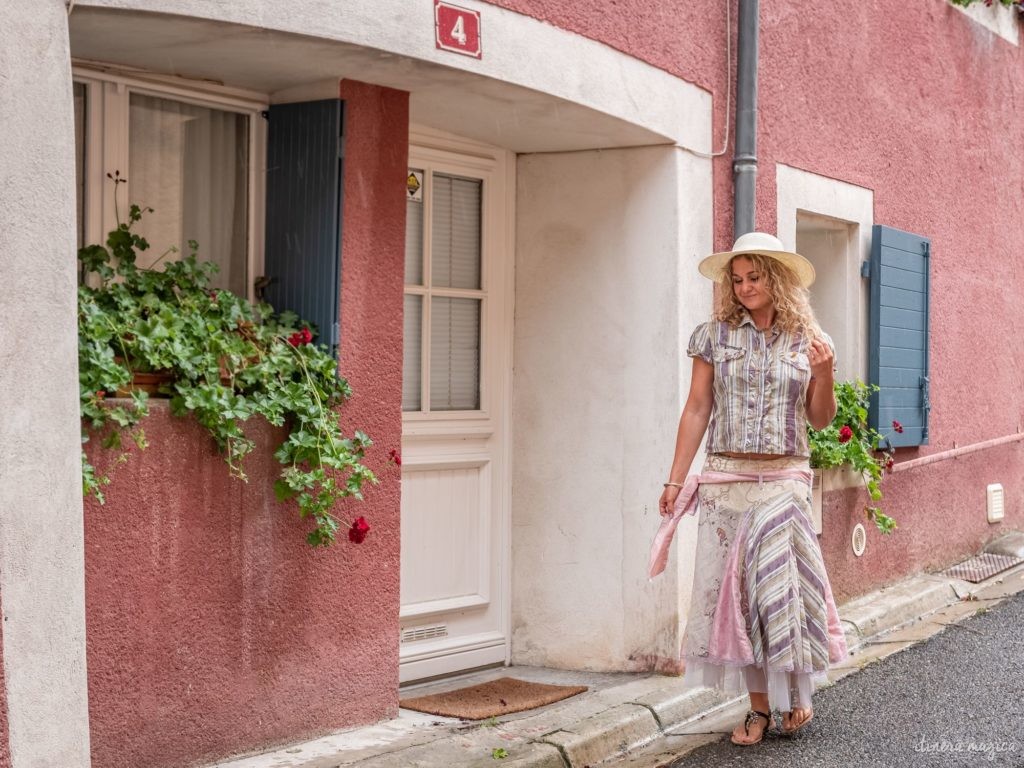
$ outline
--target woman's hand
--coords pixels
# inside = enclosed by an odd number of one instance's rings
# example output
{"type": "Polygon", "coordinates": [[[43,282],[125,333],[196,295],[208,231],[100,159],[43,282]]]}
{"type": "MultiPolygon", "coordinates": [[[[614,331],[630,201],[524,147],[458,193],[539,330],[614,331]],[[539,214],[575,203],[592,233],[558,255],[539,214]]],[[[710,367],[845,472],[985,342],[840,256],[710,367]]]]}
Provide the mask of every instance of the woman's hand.
{"type": "Polygon", "coordinates": [[[808,422],[813,429],[822,430],[829,426],[836,415],[837,407],[834,391],[833,369],[834,357],[830,345],[821,338],[816,338],[811,341],[807,352],[813,377],[808,386],[805,405],[808,422]]]}
{"type": "Polygon", "coordinates": [[[661,516],[667,516],[671,514],[674,508],[676,499],[681,489],[677,486],[671,485],[665,487],[663,492],[659,501],[659,511],[661,516]]]}
{"type": "Polygon", "coordinates": [[[810,343],[807,354],[811,369],[812,376],[816,379],[822,379],[831,380],[833,372],[834,358],[831,348],[822,338],[816,337],[810,343]]]}

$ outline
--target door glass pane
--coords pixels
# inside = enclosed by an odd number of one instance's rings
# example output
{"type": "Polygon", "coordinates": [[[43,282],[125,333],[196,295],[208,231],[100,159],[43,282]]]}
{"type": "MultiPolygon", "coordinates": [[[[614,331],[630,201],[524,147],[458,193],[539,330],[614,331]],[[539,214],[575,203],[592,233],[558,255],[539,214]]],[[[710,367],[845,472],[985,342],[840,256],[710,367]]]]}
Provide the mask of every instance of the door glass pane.
{"type": "Polygon", "coordinates": [[[421,411],[422,353],[422,318],[423,296],[406,294],[404,298],[403,343],[403,411],[421,411]]]}
{"type": "MultiPolygon", "coordinates": [[[[407,197],[407,208],[405,250],[405,283],[411,285],[423,285],[423,242],[424,208],[422,189],[418,198],[407,197]]],[[[410,177],[413,171],[417,172],[418,178],[422,178],[424,172],[420,169],[410,169],[410,177]]]]}
{"type": "Polygon", "coordinates": [[[80,249],[84,244],[84,229],[85,225],[84,214],[85,162],[84,154],[85,148],[85,127],[86,86],[82,83],[74,82],[73,89],[75,140],[76,197],[77,231],[77,245],[80,249]]]}
{"type": "Polygon", "coordinates": [[[148,266],[174,245],[180,254],[169,254],[163,259],[176,258],[187,252],[189,239],[198,241],[198,259],[213,261],[221,268],[213,283],[243,296],[248,294],[247,259],[248,116],[134,93],[130,95],[128,202],[155,209],[143,218],[138,231],[149,240],[151,248],[140,260],[140,266],[148,266]]]}
{"type": "Polygon", "coordinates": [[[435,411],[464,410],[478,410],[480,406],[480,335],[481,299],[447,298],[434,296],[431,300],[430,367],[430,410],[435,411]]]}
{"type": "Polygon", "coordinates": [[[478,179],[470,179],[438,173],[434,173],[432,179],[432,219],[431,278],[434,287],[448,287],[474,289],[480,289],[481,237],[481,215],[482,181],[478,179]]]}

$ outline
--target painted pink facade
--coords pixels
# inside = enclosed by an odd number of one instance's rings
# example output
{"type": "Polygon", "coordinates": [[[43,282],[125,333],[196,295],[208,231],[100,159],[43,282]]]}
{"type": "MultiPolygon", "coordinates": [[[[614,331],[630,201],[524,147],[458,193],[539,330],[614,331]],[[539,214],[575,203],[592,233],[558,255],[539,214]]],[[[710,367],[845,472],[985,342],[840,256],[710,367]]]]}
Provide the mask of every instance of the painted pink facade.
{"type": "Polygon", "coordinates": [[[363,514],[373,527],[364,544],[354,545],[343,534],[332,548],[312,551],[303,540],[307,529],[292,506],[276,503],[271,486],[279,468],[271,453],[280,432],[263,423],[250,430],[260,447],[247,458],[248,484],[231,479],[211,440],[195,422],[171,417],[165,401],[155,401],[145,427],[151,445],[118,471],[103,506],[86,504],[86,587],[90,724],[93,766],[107,768],[181,766],[397,715],[399,531],[399,470],[388,461],[388,449],[400,446],[402,261],[408,101],[405,93],[347,81],[341,85],[352,139],[346,146],[341,368],[355,394],[343,411],[344,427],[364,429],[375,441],[366,458],[381,484],[366,489],[364,502],[351,501],[336,512],[343,523],[363,514]]]}
{"type": "MultiPolygon", "coordinates": [[[[366,460],[381,482],[337,511],[343,523],[363,514],[373,530],[361,546],[342,538],[331,549],[311,551],[294,507],[275,502],[271,487],[280,467],[270,454],[281,432],[261,423],[250,427],[259,447],[247,459],[248,485],[231,479],[207,434],[193,421],[174,418],[158,400],[145,427],[151,446],[115,471],[105,506],[85,503],[85,648],[88,677],[88,736],[93,768],[177,768],[387,719],[398,714],[401,472],[387,454],[402,447],[403,287],[410,103],[418,94],[340,78],[337,93],[346,103],[342,244],[340,368],[355,394],[340,416],[346,430],[362,429],[375,440],[366,460]]],[[[1024,53],[940,0],[846,4],[761,0],[757,226],[775,231],[778,163],[872,191],[875,222],[923,234],[932,241],[931,306],[931,432],[929,446],[898,451],[896,461],[908,461],[1024,431],[1024,321],[1019,310],[1024,259],[1024,147],[1018,129],[1024,96],[1024,53]]],[[[863,518],[864,492],[852,489],[825,495],[822,546],[839,603],[915,572],[945,568],[1009,529],[1024,529],[1024,440],[892,474],[885,480],[883,507],[900,522],[896,534],[883,538],[869,523],[865,556],[851,553],[849,528],[863,518]],[[1005,521],[986,523],[984,487],[996,481],[1005,484],[1005,521]]],[[[500,7],[597,42],[654,66],[711,94],[712,148],[733,134],[735,98],[725,99],[734,70],[736,8],[716,2],[654,3],[644,0],[490,0],[483,13],[484,59],[489,64],[488,13],[500,7]]],[[[387,74],[434,98],[478,88],[497,105],[523,86],[491,90],[490,75],[384,48],[379,38],[344,44],[299,25],[274,29],[282,49],[303,37],[311,57],[359,53],[396,64],[387,74]]],[[[732,245],[732,142],[712,165],[713,244],[720,250],[732,245]]],[[[185,19],[212,25],[206,65],[219,66],[218,45],[264,21],[230,16],[230,3],[209,18],[185,19]]],[[[84,35],[123,15],[126,38],[176,16],[155,16],[149,9],[101,7],[84,35]]],[[[310,66],[289,47],[295,80],[277,84],[298,89],[322,85],[326,65],[310,66]]],[[[240,47],[211,81],[229,90],[255,54],[240,47]]],[[[12,765],[7,718],[18,702],[0,690],[0,768],[12,765]]],[[[674,660],[648,653],[646,645],[631,658],[644,668],[673,669],[674,660]]],[[[564,96],[553,91],[520,112],[524,122],[564,96]]],[[[563,293],[551,290],[550,318],[572,311],[563,293]]],[[[518,251],[506,255],[520,268],[529,261],[518,251]]],[[[182,73],[153,70],[150,74],[171,79],[182,73]]],[[[103,466],[95,441],[88,453],[103,466]]],[[[537,566],[525,557],[514,568],[537,566]]],[[[0,681],[5,654],[0,641],[0,681]]]]}
{"type": "MultiPolygon", "coordinates": [[[[897,461],[1017,433],[1024,428],[1024,370],[1014,353],[1024,332],[1015,278],[1024,268],[1024,230],[1006,224],[1020,220],[1024,207],[1024,147],[1015,128],[1024,96],[1022,49],[1000,39],[944,2],[832,4],[764,0],[761,5],[758,145],[757,228],[775,230],[776,192],[775,165],[780,163],[874,190],[874,222],[924,234],[932,240],[931,357],[931,444],[897,452],[897,461]]],[[[850,552],[847,522],[862,517],[863,493],[833,492],[825,501],[825,521],[822,543],[839,600],[861,594],[910,573],[946,565],[976,551],[986,541],[1024,524],[1024,448],[1020,442],[894,475],[884,483],[884,507],[901,525],[895,535],[884,539],[869,525],[869,547],[861,559],[850,552]],[[991,481],[1006,485],[1006,519],[995,526],[984,521],[984,486],[991,481]]],[[[596,39],[712,92],[714,100],[713,147],[719,151],[725,129],[727,72],[725,8],[717,3],[650,4],[636,0],[581,5],[567,0],[503,0],[493,3],[596,39]]],[[[724,251],[732,244],[732,146],[714,163],[715,247],[724,251]]]]}
{"type": "Polygon", "coordinates": [[[840,602],[869,591],[910,573],[938,570],[979,551],[986,542],[1008,530],[1019,530],[1024,524],[1021,513],[1024,506],[1019,480],[1024,474],[1024,442],[980,452],[893,475],[886,479],[883,486],[885,510],[899,521],[900,529],[889,538],[883,538],[869,526],[869,546],[863,557],[858,558],[851,551],[847,534],[854,520],[863,519],[864,492],[859,489],[834,492],[826,497],[823,513],[826,523],[821,541],[833,587],[840,602]],[[984,519],[984,491],[986,484],[1001,482],[1006,490],[1006,518],[1001,524],[989,525],[984,519]],[[965,509],[971,512],[971,519],[966,519],[965,509]]]}

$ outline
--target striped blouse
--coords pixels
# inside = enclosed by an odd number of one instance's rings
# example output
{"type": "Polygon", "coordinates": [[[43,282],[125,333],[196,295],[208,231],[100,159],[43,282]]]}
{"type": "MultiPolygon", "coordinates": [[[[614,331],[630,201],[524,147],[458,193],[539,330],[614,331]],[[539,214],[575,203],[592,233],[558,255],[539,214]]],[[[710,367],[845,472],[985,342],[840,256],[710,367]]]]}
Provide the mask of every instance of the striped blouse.
{"type": "MultiPolygon", "coordinates": [[[[804,335],[783,330],[775,326],[762,333],[747,314],[736,328],[721,320],[700,324],[692,334],[686,354],[697,357],[714,366],[713,407],[709,425],[706,449],[708,453],[730,452],[809,456],[805,402],[811,375],[807,353],[808,343],[804,335]]],[[[832,338],[823,333],[824,338],[835,353],[832,338]]]]}

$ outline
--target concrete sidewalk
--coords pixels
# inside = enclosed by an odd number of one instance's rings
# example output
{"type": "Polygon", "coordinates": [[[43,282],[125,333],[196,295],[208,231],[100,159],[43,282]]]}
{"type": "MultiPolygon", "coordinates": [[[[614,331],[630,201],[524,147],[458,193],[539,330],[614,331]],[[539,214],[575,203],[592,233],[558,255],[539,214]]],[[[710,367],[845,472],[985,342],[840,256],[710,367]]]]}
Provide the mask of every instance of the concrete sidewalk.
{"type": "MultiPolygon", "coordinates": [[[[708,689],[681,691],[678,678],[657,675],[588,673],[524,667],[490,669],[434,683],[403,688],[402,693],[421,695],[473,684],[508,675],[541,682],[589,685],[588,692],[536,710],[475,723],[404,711],[394,720],[291,746],[273,752],[216,764],[218,768],[331,768],[354,765],[365,768],[502,766],[520,768],[582,768],[613,759],[633,766],[632,752],[643,749],[634,765],[657,765],[658,742],[672,734],[670,759],[730,731],[747,707],[746,697],[728,698],[708,689]]],[[[1024,564],[977,584],[936,575],[920,575],[857,599],[840,608],[851,656],[829,673],[830,683],[856,672],[868,664],[910,646],[1024,588],[1024,564]]]]}

